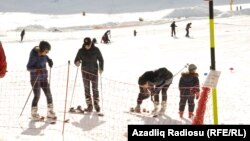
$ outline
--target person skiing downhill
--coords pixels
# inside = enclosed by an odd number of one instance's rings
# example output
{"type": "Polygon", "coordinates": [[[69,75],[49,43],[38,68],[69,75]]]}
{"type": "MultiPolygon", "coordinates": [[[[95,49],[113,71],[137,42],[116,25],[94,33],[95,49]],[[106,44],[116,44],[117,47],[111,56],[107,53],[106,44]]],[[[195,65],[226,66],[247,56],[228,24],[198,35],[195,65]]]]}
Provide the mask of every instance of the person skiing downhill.
{"type": "Polygon", "coordinates": [[[160,114],[164,114],[166,109],[167,103],[167,91],[172,82],[173,78],[173,75],[169,70],[164,67],[153,71],[147,71],[142,75],[138,78],[139,90],[140,91],[137,99],[137,105],[135,108],[135,112],[141,112],[141,107],[140,105],[142,104],[143,100],[149,98],[151,94],[151,96],[152,100],[154,104],[154,110],[151,112],[155,115],[158,114],[159,111],[160,114]],[[160,109],[159,97],[160,91],[162,95],[162,98],[161,107],[160,109]]]}
{"type": "Polygon", "coordinates": [[[30,80],[34,95],[34,97],[32,101],[31,109],[31,113],[32,119],[37,120],[39,120],[41,117],[38,112],[38,102],[40,98],[40,93],[41,89],[42,89],[46,97],[47,103],[47,118],[56,118],[56,115],[54,111],[53,101],[49,83],[48,82],[48,71],[46,67],[47,62],[50,68],[53,66],[53,61],[47,55],[51,48],[50,44],[46,41],[41,41],[38,46],[36,46],[31,50],[29,58],[27,65],[27,69],[30,73],[30,80]]]}
{"type": "Polygon", "coordinates": [[[78,67],[79,67],[81,63],[81,69],[84,87],[85,93],[85,98],[87,106],[88,107],[84,110],[91,113],[93,109],[93,103],[94,105],[95,111],[99,113],[101,108],[100,108],[99,104],[99,100],[98,81],[98,70],[100,74],[102,74],[104,66],[104,61],[101,53],[98,47],[96,47],[94,43],[93,44],[91,40],[89,37],[85,37],[87,38],[84,38],[84,42],[82,46],[78,51],[74,61],[75,65],[78,67]],[[90,84],[91,82],[92,86],[93,97],[91,96],[90,89],[90,84]],[[93,102],[92,100],[93,98],[93,102]]]}
{"type": "Polygon", "coordinates": [[[188,72],[185,72],[181,74],[181,77],[179,81],[180,98],[179,107],[179,114],[180,118],[182,118],[184,113],[184,110],[187,102],[188,104],[189,118],[192,118],[194,114],[193,114],[195,106],[194,100],[195,98],[198,99],[199,97],[200,88],[199,87],[200,84],[199,83],[198,73],[196,73],[196,69],[197,69],[196,65],[192,64],[190,64],[188,68],[188,72]]]}

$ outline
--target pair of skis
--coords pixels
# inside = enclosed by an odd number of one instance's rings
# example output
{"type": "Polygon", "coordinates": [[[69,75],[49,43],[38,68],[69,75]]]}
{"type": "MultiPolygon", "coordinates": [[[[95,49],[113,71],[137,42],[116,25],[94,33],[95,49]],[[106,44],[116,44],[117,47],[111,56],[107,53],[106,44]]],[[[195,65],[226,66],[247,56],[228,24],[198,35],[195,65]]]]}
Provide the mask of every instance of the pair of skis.
{"type": "MultiPolygon", "coordinates": [[[[52,118],[41,116],[40,117],[36,119],[32,118],[30,118],[34,121],[39,122],[46,122],[50,124],[56,124],[56,122],[60,120],[57,119],[57,117],[52,118]]],[[[67,119],[62,122],[66,123],[69,123],[69,119],[67,119]]]]}
{"type": "Polygon", "coordinates": [[[142,111],[137,111],[132,107],[131,107],[129,112],[128,113],[135,115],[143,116],[147,117],[151,117],[156,118],[162,115],[161,113],[160,115],[160,112],[155,113],[151,113],[150,111],[145,108],[142,109],[142,111]]]}

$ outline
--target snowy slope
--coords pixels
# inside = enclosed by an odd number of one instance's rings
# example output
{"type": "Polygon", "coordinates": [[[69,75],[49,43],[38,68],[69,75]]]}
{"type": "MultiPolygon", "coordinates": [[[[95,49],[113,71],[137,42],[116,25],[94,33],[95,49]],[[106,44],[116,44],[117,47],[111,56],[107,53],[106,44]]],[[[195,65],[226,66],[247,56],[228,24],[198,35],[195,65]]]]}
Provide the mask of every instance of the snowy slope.
{"type": "MultiPolygon", "coordinates": [[[[0,37],[6,53],[8,64],[8,73],[0,82],[0,106],[1,110],[0,119],[0,140],[7,141],[32,141],[36,140],[40,141],[49,140],[55,141],[62,140],[66,141],[77,140],[95,141],[108,140],[127,140],[127,124],[191,124],[191,120],[181,120],[178,116],[178,105],[179,99],[178,80],[181,75],[177,74],[168,92],[168,107],[166,115],[158,119],[130,115],[124,112],[132,106],[135,106],[138,93],[137,78],[146,71],[165,66],[175,74],[187,63],[196,63],[201,83],[205,81],[210,65],[210,49],[209,22],[206,7],[203,1],[197,5],[196,0],[189,0],[191,7],[183,8],[159,9],[151,12],[147,5],[141,4],[141,0],[136,1],[140,8],[147,12],[114,14],[106,13],[88,13],[84,18],[79,9],[81,1],[59,0],[45,0],[35,3],[30,0],[15,1],[11,0],[1,0],[0,25],[0,37]],[[52,48],[48,55],[54,60],[54,66],[52,70],[51,87],[55,105],[55,111],[61,121],[64,115],[67,64],[69,60],[73,62],[77,50],[81,47],[83,38],[87,36],[96,37],[99,42],[102,35],[107,29],[111,29],[111,44],[107,45],[99,43],[97,44],[104,56],[105,66],[102,76],[101,103],[105,116],[101,118],[94,115],[67,115],[71,122],[65,125],[64,136],[62,134],[63,124],[60,120],[55,126],[42,123],[34,123],[29,120],[32,95],[27,104],[22,115],[20,115],[31,88],[29,80],[29,75],[26,69],[26,65],[30,50],[42,40],[51,42],[52,48]],[[170,38],[170,24],[174,18],[177,24],[177,39],[170,38]],[[190,32],[191,38],[185,38],[185,26],[190,20],[193,24],[190,32]],[[20,43],[20,31],[23,27],[27,29],[24,42],[20,43]],[[138,37],[132,36],[135,28],[138,32],[138,37]],[[138,22],[138,17],[143,17],[146,21],[138,22]],[[62,30],[62,32],[52,32],[54,28],[62,30]],[[202,11],[205,12],[201,15],[196,15],[202,11]],[[53,9],[55,5],[59,9],[53,9]],[[24,13],[22,12],[36,12],[34,13],[24,13]]],[[[229,5],[215,7],[218,11],[215,18],[215,39],[216,69],[221,72],[217,88],[218,100],[219,124],[249,124],[250,113],[246,111],[250,108],[249,99],[249,90],[250,78],[249,74],[250,54],[249,45],[250,31],[249,4],[245,4],[242,11],[229,12],[229,5]]],[[[74,96],[72,92],[77,68],[71,64],[67,106],[69,106],[73,97],[73,104],[85,106],[81,75],[78,73],[74,96]]],[[[124,5],[124,1],[109,0],[101,7],[92,6],[104,0],[92,0],[86,8],[103,11],[107,10],[119,11],[121,6],[131,6],[131,12],[136,3],[124,5]]],[[[212,104],[210,97],[206,115],[206,123],[213,124],[212,104]]],[[[46,115],[46,102],[43,93],[39,102],[39,113],[46,115]]],[[[148,98],[142,106],[152,110],[152,102],[148,98]]],[[[173,1],[181,5],[180,1],[173,1]]]]}

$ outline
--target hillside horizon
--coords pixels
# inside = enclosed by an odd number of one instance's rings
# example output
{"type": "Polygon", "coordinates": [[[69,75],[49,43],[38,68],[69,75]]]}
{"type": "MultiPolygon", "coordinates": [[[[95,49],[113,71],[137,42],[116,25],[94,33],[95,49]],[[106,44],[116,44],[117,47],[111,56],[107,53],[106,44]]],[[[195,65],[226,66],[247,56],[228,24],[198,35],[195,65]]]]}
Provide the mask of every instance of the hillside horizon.
{"type": "MultiPolygon", "coordinates": [[[[92,13],[104,13],[113,14],[117,13],[140,12],[145,12],[156,11],[166,9],[186,7],[191,7],[201,5],[206,5],[207,2],[203,0],[174,0],[176,1],[168,0],[159,0],[157,2],[150,0],[136,0],[138,1],[130,0],[104,0],[106,1],[100,0],[74,0],[74,2],[67,0],[43,0],[39,2],[31,0],[21,0],[23,1],[15,0],[1,0],[0,12],[25,12],[41,14],[69,14],[85,12],[92,13]]],[[[230,1],[220,0],[214,1],[214,5],[228,5],[230,1]]],[[[248,3],[247,0],[235,0],[234,4],[241,4],[248,3]]]]}

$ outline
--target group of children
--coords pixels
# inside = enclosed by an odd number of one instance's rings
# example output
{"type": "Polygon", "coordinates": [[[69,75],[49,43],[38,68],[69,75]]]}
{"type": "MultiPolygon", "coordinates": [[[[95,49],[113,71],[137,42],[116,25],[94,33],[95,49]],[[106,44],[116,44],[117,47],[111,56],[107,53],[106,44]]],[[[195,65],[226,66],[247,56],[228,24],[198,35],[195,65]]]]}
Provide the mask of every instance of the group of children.
{"type": "MultiPolygon", "coordinates": [[[[142,101],[150,97],[154,104],[154,108],[152,112],[153,115],[161,115],[165,113],[167,105],[167,91],[172,82],[174,76],[173,75],[167,68],[163,67],[153,71],[147,71],[139,77],[138,81],[139,87],[139,92],[140,90],[137,100],[137,104],[135,108],[135,112],[141,113],[141,107],[142,101]],[[161,91],[161,104],[159,101],[159,95],[161,91]]],[[[187,117],[191,118],[195,115],[193,114],[195,106],[194,98],[198,99],[200,90],[198,74],[196,71],[197,69],[196,65],[192,64],[191,63],[188,67],[188,72],[183,72],[179,81],[180,100],[179,103],[179,115],[182,119],[185,108],[187,102],[188,104],[188,108],[189,116],[187,117]]]]}

